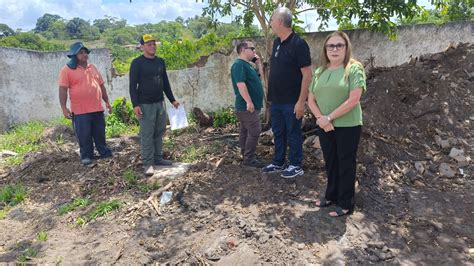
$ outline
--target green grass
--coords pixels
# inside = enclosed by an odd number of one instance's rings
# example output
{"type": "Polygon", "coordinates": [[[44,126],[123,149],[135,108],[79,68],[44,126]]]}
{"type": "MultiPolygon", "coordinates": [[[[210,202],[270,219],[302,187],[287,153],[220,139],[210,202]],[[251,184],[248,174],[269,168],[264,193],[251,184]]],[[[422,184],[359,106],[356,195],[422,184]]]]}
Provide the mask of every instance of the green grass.
{"type": "Polygon", "coordinates": [[[15,184],[13,185],[8,185],[0,189],[0,202],[6,205],[14,206],[22,202],[26,197],[27,192],[23,185],[19,184],[15,184]]]}
{"type": "Polygon", "coordinates": [[[58,211],[59,215],[63,215],[67,213],[71,212],[79,208],[81,208],[90,205],[92,202],[93,201],[89,198],[76,198],[71,202],[66,204],[61,207],[60,207],[58,211]]]}
{"type": "Polygon", "coordinates": [[[18,263],[21,265],[26,265],[26,262],[29,260],[38,256],[38,251],[34,249],[30,248],[27,248],[17,259],[18,263]]]}
{"type": "Polygon", "coordinates": [[[6,160],[7,164],[12,165],[17,165],[21,163],[23,156],[27,153],[41,150],[45,146],[40,140],[43,130],[47,127],[46,123],[34,121],[35,122],[29,122],[18,126],[3,135],[0,135],[0,150],[8,150],[16,152],[18,154],[16,156],[8,157],[6,160]]]}
{"type": "Polygon", "coordinates": [[[94,209],[84,216],[81,216],[76,219],[76,224],[80,226],[84,226],[88,223],[100,217],[104,216],[113,211],[118,209],[122,206],[122,202],[116,199],[114,200],[100,202],[94,209]]]}
{"type": "Polygon", "coordinates": [[[0,209],[0,220],[5,219],[7,214],[8,214],[9,210],[9,209],[10,208],[6,207],[2,209],[0,209]]]}
{"type": "Polygon", "coordinates": [[[137,184],[137,186],[138,190],[144,193],[155,190],[161,187],[161,185],[157,182],[155,182],[151,184],[146,183],[144,184],[137,184]]]}
{"type": "Polygon", "coordinates": [[[134,171],[129,169],[125,172],[123,177],[126,183],[128,188],[131,188],[137,185],[138,176],[137,175],[134,171]]]}
{"type": "Polygon", "coordinates": [[[42,230],[37,234],[36,239],[39,241],[46,241],[48,238],[47,232],[43,230],[42,230]]]}
{"type": "Polygon", "coordinates": [[[191,144],[193,145],[186,146],[185,150],[183,152],[179,157],[178,159],[183,162],[190,163],[192,163],[198,161],[203,158],[207,152],[206,148],[202,146],[199,146],[195,144],[191,144]]]}
{"type": "MultiPolygon", "coordinates": [[[[39,151],[45,147],[45,143],[41,142],[42,133],[48,126],[61,125],[71,126],[71,120],[63,118],[56,118],[49,122],[33,121],[18,125],[6,133],[1,135],[0,136],[0,150],[8,150],[16,152],[16,156],[6,158],[6,164],[13,166],[21,164],[23,161],[23,157],[26,153],[39,151]]],[[[59,144],[65,142],[61,137],[55,141],[59,144]]]]}
{"type": "Polygon", "coordinates": [[[115,199],[115,200],[106,201],[99,203],[97,207],[88,215],[89,221],[94,220],[100,217],[104,216],[110,212],[116,210],[120,208],[122,204],[120,201],[115,199]]]}

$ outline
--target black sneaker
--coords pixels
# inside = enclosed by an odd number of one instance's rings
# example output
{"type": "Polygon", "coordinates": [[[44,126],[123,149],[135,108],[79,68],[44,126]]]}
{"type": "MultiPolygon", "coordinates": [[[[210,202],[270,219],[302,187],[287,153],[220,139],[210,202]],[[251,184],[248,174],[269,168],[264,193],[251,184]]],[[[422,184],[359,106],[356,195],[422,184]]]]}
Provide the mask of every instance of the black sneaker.
{"type": "Polygon", "coordinates": [[[252,160],[248,162],[245,162],[244,160],[243,165],[246,166],[258,168],[261,168],[266,165],[265,164],[256,159],[252,160]]]}

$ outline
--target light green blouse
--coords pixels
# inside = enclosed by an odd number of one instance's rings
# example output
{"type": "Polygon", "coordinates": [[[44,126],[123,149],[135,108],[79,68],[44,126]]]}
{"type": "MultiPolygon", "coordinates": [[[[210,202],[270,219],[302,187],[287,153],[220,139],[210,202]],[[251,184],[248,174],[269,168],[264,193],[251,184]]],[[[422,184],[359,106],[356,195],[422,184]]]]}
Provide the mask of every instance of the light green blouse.
{"type": "MultiPolygon", "coordinates": [[[[351,91],[357,88],[363,88],[363,94],[366,90],[366,78],[363,66],[359,63],[353,63],[349,69],[349,75],[347,79],[344,78],[344,66],[333,70],[327,69],[322,72],[321,66],[315,70],[310,87],[310,92],[315,96],[318,107],[323,115],[328,115],[345,101],[349,98],[350,91],[351,91]]],[[[355,107],[344,115],[338,118],[333,120],[334,127],[350,127],[362,125],[362,112],[360,102],[355,107]]]]}

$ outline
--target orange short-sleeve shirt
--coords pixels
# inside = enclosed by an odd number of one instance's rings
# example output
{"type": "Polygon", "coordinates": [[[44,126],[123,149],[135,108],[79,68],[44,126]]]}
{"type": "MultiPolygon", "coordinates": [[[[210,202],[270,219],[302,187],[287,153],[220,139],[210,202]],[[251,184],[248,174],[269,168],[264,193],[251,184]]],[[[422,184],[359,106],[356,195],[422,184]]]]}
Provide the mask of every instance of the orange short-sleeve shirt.
{"type": "Polygon", "coordinates": [[[59,76],[59,86],[68,88],[71,105],[71,111],[76,115],[88,113],[104,111],[102,104],[102,96],[101,87],[104,83],[101,75],[93,64],[88,64],[86,68],[78,65],[76,69],[71,69],[65,65],[61,70],[59,76]]]}

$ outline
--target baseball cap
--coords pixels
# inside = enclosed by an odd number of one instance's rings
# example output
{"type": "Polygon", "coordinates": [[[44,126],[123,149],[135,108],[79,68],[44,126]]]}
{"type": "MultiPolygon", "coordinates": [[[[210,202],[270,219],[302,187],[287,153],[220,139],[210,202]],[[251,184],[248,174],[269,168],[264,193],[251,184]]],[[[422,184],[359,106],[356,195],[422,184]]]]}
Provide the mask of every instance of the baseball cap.
{"type": "Polygon", "coordinates": [[[150,34],[145,34],[141,37],[140,41],[140,45],[141,43],[142,45],[146,43],[147,42],[152,41],[156,41],[156,39],[150,34]]]}

